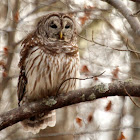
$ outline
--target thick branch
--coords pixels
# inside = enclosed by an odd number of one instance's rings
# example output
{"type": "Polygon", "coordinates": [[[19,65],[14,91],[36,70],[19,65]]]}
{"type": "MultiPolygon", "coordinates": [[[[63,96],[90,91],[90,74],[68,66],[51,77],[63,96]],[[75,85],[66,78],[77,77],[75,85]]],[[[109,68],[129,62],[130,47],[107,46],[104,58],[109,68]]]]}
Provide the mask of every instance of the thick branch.
{"type": "Polygon", "coordinates": [[[131,82],[116,82],[107,85],[103,84],[97,85],[96,86],[84,89],[81,89],[69,92],[66,94],[61,95],[57,97],[53,97],[39,101],[35,102],[19,107],[7,112],[0,115],[0,130],[1,130],[18,122],[31,117],[35,115],[36,114],[51,110],[60,108],[78,103],[82,102],[91,101],[99,98],[111,96],[117,96],[115,95],[122,96],[128,96],[128,92],[130,96],[140,97],[140,85],[137,85],[131,82]]]}
{"type": "Polygon", "coordinates": [[[137,3],[140,3],[140,0],[129,0],[137,3]]]}
{"type": "Polygon", "coordinates": [[[132,12],[130,9],[131,8],[129,8],[120,0],[102,0],[108,3],[118,10],[127,20],[129,24],[130,24],[132,28],[136,33],[136,34],[140,36],[140,23],[137,17],[132,16],[133,13],[132,12]]]}

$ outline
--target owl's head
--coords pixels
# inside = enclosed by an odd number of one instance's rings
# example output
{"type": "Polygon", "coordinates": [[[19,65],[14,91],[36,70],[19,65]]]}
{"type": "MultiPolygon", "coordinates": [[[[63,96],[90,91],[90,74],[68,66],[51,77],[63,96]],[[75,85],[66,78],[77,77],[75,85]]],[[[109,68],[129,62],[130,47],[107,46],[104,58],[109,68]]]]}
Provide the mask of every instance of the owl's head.
{"type": "Polygon", "coordinates": [[[72,18],[69,16],[65,14],[61,13],[52,13],[54,14],[50,14],[46,16],[45,16],[39,21],[37,29],[37,32],[39,35],[40,36],[47,39],[49,41],[60,41],[69,42],[74,41],[74,40],[76,33],[76,29],[75,24],[72,18]]]}

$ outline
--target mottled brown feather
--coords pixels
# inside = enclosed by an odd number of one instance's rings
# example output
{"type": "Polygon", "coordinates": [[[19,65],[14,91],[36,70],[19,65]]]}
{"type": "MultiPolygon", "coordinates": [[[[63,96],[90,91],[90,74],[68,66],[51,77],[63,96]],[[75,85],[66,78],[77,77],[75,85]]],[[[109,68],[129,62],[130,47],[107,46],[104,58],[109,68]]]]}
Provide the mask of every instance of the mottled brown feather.
{"type": "MultiPolygon", "coordinates": [[[[69,78],[75,77],[79,76],[79,56],[77,43],[76,32],[76,28],[74,23],[72,19],[68,15],[60,13],[54,13],[45,16],[40,20],[35,31],[28,35],[22,44],[22,47],[20,55],[21,57],[19,64],[20,70],[18,85],[18,96],[19,104],[22,104],[37,100],[44,98],[48,98],[48,96],[55,96],[56,94],[65,93],[69,91],[77,88],[77,80],[70,80],[64,83],[58,93],[58,88],[63,81],[69,78]],[[70,21],[74,27],[73,32],[68,33],[62,40],[58,39],[57,41],[50,40],[49,33],[51,32],[45,32],[46,24],[48,19],[55,16],[61,19],[66,18],[65,20],[70,21]],[[70,37],[69,40],[66,38],[70,37]]],[[[55,111],[52,111],[42,115],[39,114],[33,117],[22,122],[23,126],[28,130],[34,133],[38,133],[42,129],[46,128],[48,126],[54,126],[56,121],[55,111]]],[[[55,36],[55,40],[56,38],[58,36],[55,36]]]]}

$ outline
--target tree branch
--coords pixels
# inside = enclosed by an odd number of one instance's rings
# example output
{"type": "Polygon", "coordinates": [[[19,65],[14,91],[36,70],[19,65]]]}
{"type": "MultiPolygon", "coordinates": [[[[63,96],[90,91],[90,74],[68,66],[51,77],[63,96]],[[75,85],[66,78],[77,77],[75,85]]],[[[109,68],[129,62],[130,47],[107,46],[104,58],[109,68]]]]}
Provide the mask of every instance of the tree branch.
{"type": "Polygon", "coordinates": [[[135,84],[132,82],[119,82],[121,81],[117,82],[106,85],[102,83],[89,88],[85,88],[73,91],[71,91],[66,94],[62,94],[56,97],[51,97],[48,99],[44,99],[40,101],[33,102],[29,104],[24,105],[9,111],[0,115],[0,130],[1,130],[18,122],[31,117],[37,114],[55,109],[61,108],[67,106],[79,103],[81,102],[92,101],[99,98],[111,96],[117,96],[115,95],[122,96],[127,96],[129,95],[125,92],[127,91],[128,92],[130,96],[140,97],[140,85],[135,84]]]}
{"type": "Polygon", "coordinates": [[[108,3],[118,10],[127,20],[129,24],[130,24],[132,28],[136,33],[136,34],[140,36],[140,23],[137,17],[132,16],[133,14],[131,10],[120,0],[101,0],[107,2],[108,3]]]}
{"type": "Polygon", "coordinates": [[[140,3],[140,0],[129,0],[137,3],[140,3]]]}

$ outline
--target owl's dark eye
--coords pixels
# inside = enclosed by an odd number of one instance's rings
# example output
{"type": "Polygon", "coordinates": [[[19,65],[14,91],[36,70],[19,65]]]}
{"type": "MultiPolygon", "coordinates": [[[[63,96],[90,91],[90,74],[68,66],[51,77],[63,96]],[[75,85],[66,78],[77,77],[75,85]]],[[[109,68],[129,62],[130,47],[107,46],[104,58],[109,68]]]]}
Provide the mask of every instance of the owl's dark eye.
{"type": "Polygon", "coordinates": [[[56,30],[57,26],[57,25],[53,23],[49,26],[52,28],[55,28],[56,30]]]}
{"type": "Polygon", "coordinates": [[[69,29],[70,27],[71,26],[67,24],[65,27],[65,29],[69,29]]]}

